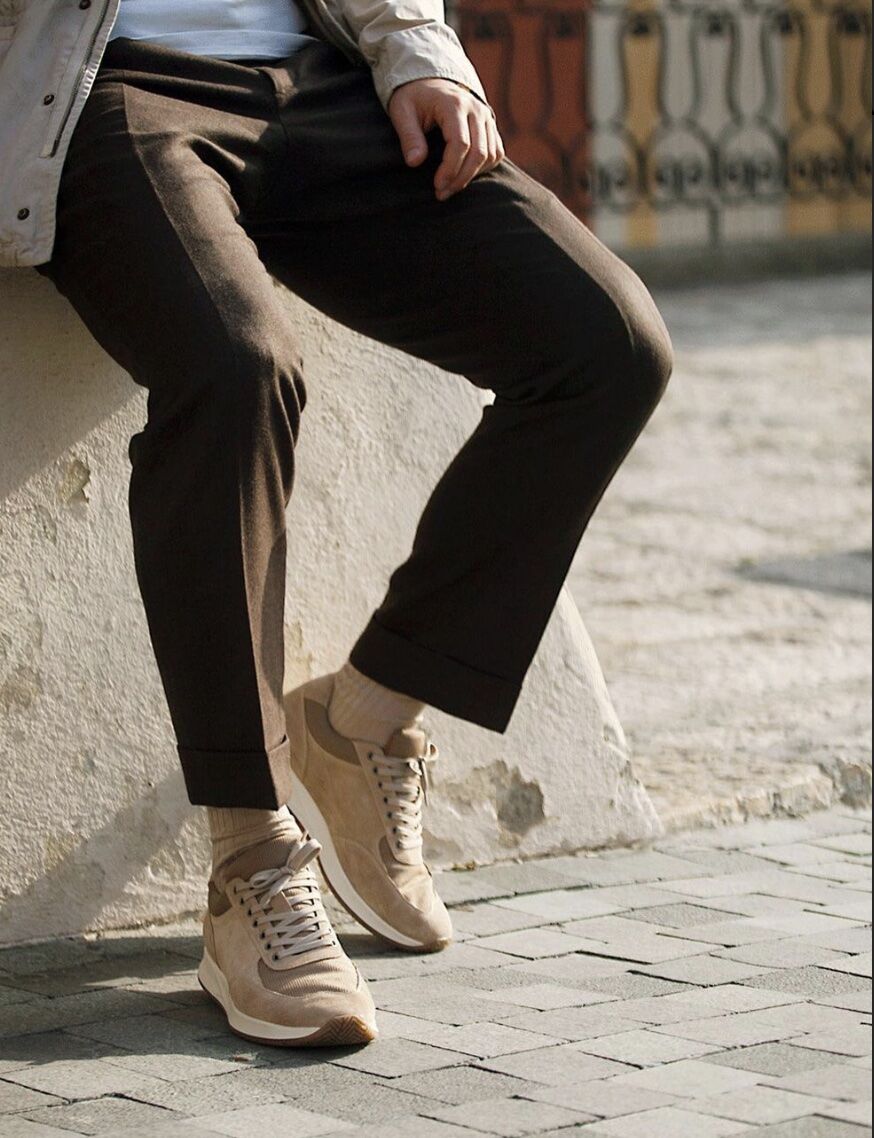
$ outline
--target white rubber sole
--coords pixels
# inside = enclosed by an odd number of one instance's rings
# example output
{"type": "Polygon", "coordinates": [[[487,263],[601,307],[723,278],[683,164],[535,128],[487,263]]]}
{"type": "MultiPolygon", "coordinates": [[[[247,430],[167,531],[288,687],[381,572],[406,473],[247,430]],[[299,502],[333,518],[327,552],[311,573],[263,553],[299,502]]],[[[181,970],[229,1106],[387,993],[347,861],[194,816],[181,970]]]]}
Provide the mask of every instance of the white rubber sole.
{"type": "Polygon", "coordinates": [[[335,849],[328,826],[320,810],[297,774],[292,771],[293,792],[290,801],[294,813],[304,828],[322,847],[319,861],[329,887],[349,913],[371,932],[403,950],[419,952],[435,952],[447,946],[448,942],[430,945],[402,934],[372,909],[356,891],[344,870],[335,849]]]}
{"type": "Polygon", "coordinates": [[[198,980],[205,992],[222,1008],[233,1031],[249,1040],[281,1046],[349,1046],[367,1043],[377,1038],[378,1030],[375,1021],[369,1022],[355,1016],[335,1017],[319,1026],[296,1028],[275,1024],[252,1017],[239,1010],[232,1000],[228,982],[217,964],[205,950],[198,972],[198,980]]]}

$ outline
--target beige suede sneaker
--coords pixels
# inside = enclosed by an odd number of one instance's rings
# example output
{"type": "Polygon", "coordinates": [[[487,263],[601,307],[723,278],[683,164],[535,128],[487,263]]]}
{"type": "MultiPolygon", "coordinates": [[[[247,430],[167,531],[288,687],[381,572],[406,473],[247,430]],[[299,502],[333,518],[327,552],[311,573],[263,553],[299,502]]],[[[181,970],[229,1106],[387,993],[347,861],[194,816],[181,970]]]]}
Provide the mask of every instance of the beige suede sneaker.
{"type": "Polygon", "coordinates": [[[198,976],[201,986],[224,1010],[232,1030],[251,1041],[282,1046],[328,1046],[359,1045],[377,1038],[375,1007],[365,983],[341,947],[324,909],[312,864],[319,851],[318,843],[301,835],[297,840],[278,839],[244,852],[218,869],[209,887],[209,908],[204,920],[204,953],[198,976]],[[264,868],[275,856],[278,868],[264,868]]]}
{"type": "Polygon", "coordinates": [[[334,678],[328,675],[304,685],[286,696],[286,712],[292,757],[293,793],[290,806],[304,827],[322,846],[319,860],[327,882],[344,907],[365,927],[396,947],[413,952],[436,952],[450,945],[453,933],[450,917],[436,891],[422,852],[422,809],[427,797],[428,769],[438,755],[422,731],[410,729],[397,732],[384,749],[367,742],[347,738],[334,731],[327,716],[334,678]]]}

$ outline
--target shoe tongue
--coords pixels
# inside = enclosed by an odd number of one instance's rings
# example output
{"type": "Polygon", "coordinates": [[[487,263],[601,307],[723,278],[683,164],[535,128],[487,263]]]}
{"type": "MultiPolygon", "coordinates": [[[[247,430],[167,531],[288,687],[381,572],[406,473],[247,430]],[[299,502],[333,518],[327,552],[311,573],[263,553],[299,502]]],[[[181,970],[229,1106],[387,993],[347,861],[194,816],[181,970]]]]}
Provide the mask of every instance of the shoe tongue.
{"type": "Polygon", "coordinates": [[[384,750],[385,756],[401,759],[412,759],[425,757],[427,750],[427,736],[422,730],[410,727],[398,730],[393,734],[384,750]]]}
{"type": "Polygon", "coordinates": [[[293,828],[289,828],[287,832],[244,850],[229,861],[224,863],[216,872],[216,876],[220,881],[222,887],[235,878],[247,880],[259,871],[278,868],[285,864],[294,845],[303,836],[295,823],[293,828]]]}

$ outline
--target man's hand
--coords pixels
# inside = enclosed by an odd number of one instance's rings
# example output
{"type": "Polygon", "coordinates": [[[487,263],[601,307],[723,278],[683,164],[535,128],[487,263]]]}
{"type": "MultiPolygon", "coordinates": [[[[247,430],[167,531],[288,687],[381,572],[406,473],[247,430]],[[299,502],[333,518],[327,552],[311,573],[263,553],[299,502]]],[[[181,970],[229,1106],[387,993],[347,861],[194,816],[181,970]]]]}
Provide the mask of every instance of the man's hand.
{"type": "Polygon", "coordinates": [[[397,88],[389,101],[388,114],[399,136],[406,163],[412,167],[420,166],[427,158],[428,148],[425,132],[439,126],[446,143],[442,162],[435,176],[435,189],[438,200],[446,200],[465,187],[478,175],[494,168],[506,155],[492,110],[465,87],[450,80],[434,78],[410,81],[397,88]]]}

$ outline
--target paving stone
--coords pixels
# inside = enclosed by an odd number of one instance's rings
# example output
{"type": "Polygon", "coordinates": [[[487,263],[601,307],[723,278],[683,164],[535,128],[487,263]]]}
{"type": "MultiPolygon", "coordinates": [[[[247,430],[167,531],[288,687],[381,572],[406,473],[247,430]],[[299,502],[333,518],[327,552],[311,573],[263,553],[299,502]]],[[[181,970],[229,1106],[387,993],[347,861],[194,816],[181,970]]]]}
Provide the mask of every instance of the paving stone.
{"type": "Polygon", "coordinates": [[[383,1081],[372,1079],[334,1084],[330,1079],[320,1083],[296,1088],[293,1102],[296,1107],[315,1113],[327,1114],[346,1122],[374,1125],[390,1123],[400,1118],[426,1111],[433,1103],[431,1099],[397,1090],[391,1081],[383,1081]]]}
{"type": "Polygon", "coordinates": [[[152,1089],[156,1086],[157,1080],[117,1065],[112,1061],[105,1059],[97,1059],[86,1063],[62,1060],[8,1072],[3,1076],[6,1080],[70,1100],[79,1100],[114,1094],[131,1094],[152,1089]]]}
{"type": "Polygon", "coordinates": [[[739,1091],[757,1084],[761,1080],[758,1073],[714,1064],[708,1060],[689,1059],[626,1073],[609,1080],[610,1086],[642,1089],[670,1095],[682,1100],[711,1097],[716,1094],[739,1091]]]}
{"type": "Polygon", "coordinates": [[[860,1026],[829,1034],[809,1033],[798,1037],[795,1042],[808,1048],[832,1053],[838,1055],[862,1057],[872,1053],[872,1035],[871,1026],[860,1026]]]}
{"type": "Polygon", "coordinates": [[[786,915],[807,911],[808,903],[802,900],[753,894],[743,894],[730,897],[696,898],[695,904],[722,912],[729,911],[739,916],[756,917],[782,914],[786,915]]]}
{"type": "Polygon", "coordinates": [[[149,1077],[171,1082],[184,1081],[234,1072],[252,1060],[245,1051],[243,1043],[239,1045],[239,1058],[235,1059],[225,1056],[228,1049],[226,1043],[219,1048],[219,1056],[213,1053],[207,1043],[192,1043],[177,1045],[174,1051],[169,1049],[151,1053],[118,1055],[103,1060],[108,1064],[149,1077]]]}
{"type": "Polygon", "coordinates": [[[616,1012],[623,1017],[654,1024],[678,1023],[727,1013],[749,1011],[794,1002],[795,997],[782,993],[770,993],[766,996],[761,992],[738,985],[724,985],[638,1000],[620,1001],[616,1012]]]}
{"type": "Polygon", "coordinates": [[[574,1043],[562,1046],[551,1047],[527,1053],[482,1061],[479,1065],[486,1069],[528,1080],[532,1082],[553,1085],[571,1084],[619,1075],[631,1069],[625,1064],[600,1058],[577,1050],[574,1043]]]}
{"type": "Polygon", "coordinates": [[[586,1040],[579,1043],[578,1047],[588,1053],[641,1067],[667,1064],[685,1059],[696,1058],[713,1052],[717,1048],[712,1045],[644,1028],[637,1028],[632,1030],[586,1040]]]}
{"type": "Polygon", "coordinates": [[[432,1022],[454,1026],[463,1026],[475,1023],[490,1022],[512,1016],[517,1010],[513,1005],[477,998],[470,994],[460,991],[438,996],[417,997],[413,996],[392,997],[387,1000],[377,1000],[377,1006],[419,1019],[424,1014],[432,1022]]]}
{"type": "MultiPolygon", "coordinates": [[[[698,941],[716,946],[731,947],[762,942],[772,942],[780,939],[781,934],[773,928],[761,925],[757,918],[742,918],[732,921],[715,923],[698,928],[690,928],[682,930],[682,937],[687,940],[698,941]]],[[[665,930],[664,936],[681,935],[679,930],[665,930]]]]}
{"type": "MultiPolygon", "coordinates": [[[[0,1138],[69,1138],[70,1132],[27,1120],[19,1116],[0,1116],[0,1138]]],[[[201,1136],[194,1136],[194,1138],[201,1138],[201,1136]]]]}
{"type": "Polygon", "coordinates": [[[455,1106],[435,1107],[431,1116],[453,1124],[505,1138],[520,1138],[520,1136],[537,1134],[591,1120],[591,1116],[564,1108],[544,1103],[512,1098],[501,1098],[455,1106]]]}
{"type": "Polygon", "coordinates": [[[138,1052],[177,1048],[182,1041],[200,1041],[214,1034],[218,1024],[225,1035],[227,1030],[225,1017],[218,1007],[210,1000],[209,1009],[212,1014],[205,1022],[197,1013],[193,1018],[185,1019],[186,1012],[190,1016],[191,1008],[180,1012],[181,1018],[172,1018],[167,1015],[136,1016],[76,1026],[68,1029],[68,1034],[80,1038],[85,1038],[112,1045],[116,1048],[138,1052]]]}
{"type": "MultiPolygon", "coordinates": [[[[623,932],[614,939],[599,939],[583,937],[577,922],[563,927],[563,931],[569,932],[579,938],[580,950],[595,954],[599,953],[636,964],[648,964],[674,960],[699,954],[701,950],[701,944],[673,936],[659,934],[648,934],[644,926],[638,934],[633,931],[623,932]]],[[[627,924],[633,926],[636,922],[628,921],[627,924]]],[[[601,918],[601,920],[610,920],[615,918],[601,918]]]]}
{"type": "Polygon", "coordinates": [[[666,886],[655,886],[644,884],[628,884],[615,886],[591,887],[588,891],[592,897],[605,903],[616,905],[618,911],[629,911],[661,906],[681,899],[671,895],[666,886]]]}
{"type": "Polygon", "coordinates": [[[799,842],[762,848],[758,853],[759,858],[772,861],[787,867],[801,867],[834,861],[834,852],[812,842],[803,844],[799,842]]]}
{"type": "Polygon", "coordinates": [[[739,981],[747,986],[766,987],[772,990],[791,992],[814,999],[826,996],[849,992],[870,991],[871,981],[865,978],[815,966],[781,970],[771,969],[765,972],[743,978],[739,981]]]}
{"type": "Polygon", "coordinates": [[[455,929],[479,938],[535,927],[541,923],[540,918],[532,913],[500,907],[492,903],[474,906],[467,906],[453,909],[452,916],[455,929]]]}
{"type": "Polygon", "coordinates": [[[820,998],[813,1002],[827,1006],[837,1007],[870,1015],[872,1011],[872,993],[870,989],[866,991],[860,991],[840,993],[820,998]]]}
{"type": "Polygon", "coordinates": [[[756,872],[769,869],[771,865],[762,857],[762,851],[755,848],[749,851],[710,849],[698,849],[681,845],[672,850],[666,850],[666,852],[674,852],[684,860],[709,869],[711,873],[724,875],[731,873],[756,872]]]}
{"type": "Polygon", "coordinates": [[[28,1117],[45,1125],[85,1135],[105,1134],[110,1135],[126,1134],[130,1129],[181,1121],[182,1116],[158,1107],[124,1098],[108,1096],[67,1105],[54,1106],[29,1113],[28,1117]]]}
{"type": "Polygon", "coordinates": [[[61,1101],[59,1098],[12,1083],[0,1079],[0,1115],[29,1111],[40,1107],[52,1105],[61,1101]]]}
{"type": "Polygon", "coordinates": [[[37,1064],[43,1064],[58,1060],[73,1060],[88,1061],[121,1053],[120,1049],[88,1039],[75,1037],[62,1030],[0,1040],[0,1077],[6,1077],[6,1073],[37,1064]]]}
{"type": "Polygon", "coordinates": [[[541,979],[573,987],[582,987],[588,990],[598,991],[602,990],[599,981],[619,977],[624,979],[628,976],[631,965],[627,962],[613,960],[606,957],[584,955],[577,953],[572,955],[539,960],[513,966],[517,970],[517,975],[533,975],[541,979]]]}
{"type": "Polygon", "coordinates": [[[555,1087],[543,1087],[526,1095],[534,1100],[581,1111],[602,1118],[610,1118],[671,1105],[677,1102],[677,1096],[635,1087],[625,1084],[620,1085],[612,1079],[584,1083],[578,1086],[567,1085],[555,1087]]]}
{"type": "Polygon", "coordinates": [[[719,957],[764,968],[793,968],[824,965],[830,961],[841,959],[835,951],[815,946],[800,940],[778,939],[753,944],[749,944],[718,951],[719,957]]]}
{"type": "Polygon", "coordinates": [[[141,1088],[127,1094],[136,1100],[164,1108],[184,1116],[198,1116],[259,1105],[292,1097],[289,1076],[285,1076],[286,1087],[254,1085],[245,1078],[251,1071],[204,1078],[181,1083],[169,1083],[158,1081],[148,1088],[141,1088]]]}
{"type": "Polygon", "coordinates": [[[601,916],[617,912],[619,908],[616,904],[605,901],[593,895],[591,891],[584,889],[562,890],[515,897],[497,902],[496,906],[540,917],[543,922],[552,923],[572,920],[577,918],[601,916]]]}
{"type": "Polygon", "coordinates": [[[822,1108],[817,1112],[828,1118],[852,1123],[863,1126],[872,1127],[872,1104],[870,1100],[865,1102],[851,1103],[830,1103],[822,1108]]]}
{"type": "Polygon", "coordinates": [[[587,1008],[560,1009],[542,1013],[530,1012],[505,1021],[506,1026],[524,1031],[537,1033],[570,1042],[576,1042],[635,1029],[640,1025],[634,1021],[622,1017],[616,1003],[587,1008]]]}
{"type": "Polygon", "coordinates": [[[827,933],[810,935],[801,938],[803,943],[830,949],[834,951],[853,954],[859,954],[871,951],[872,937],[872,930],[868,927],[857,927],[853,926],[834,930],[827,933]]]}
{"type": "Polygon", "coordinates": [[[568,877],[561,873],[554,859],[545,859],[538,861],[489,867],[470,873],[459,872],[440,874],[437,879],[438,890],[448,905],[474,901],[489,901],[522,893],[564,888],[568,886],[568,877]]]}
{"type": "Polygon", "coordinates": [[[870,856],[872,852],[872,837],[870,832],[860,832],[816,839],[814,844],[824,849],[856,856],[870,856]]]}
{"type": "Polygon", "coordinates": [[[778,1076],[802,1072],[809,1073],[830,1065],[831,1059],[823,1053],[786,1043],[770,1043],[722,1052],[708,1058],[708,1062],[770,1076],[778,1076]]]}
{"type": "Polygon", "coordinates": [[[786,1074],[777,1078],[771,1076],[767,1078],[768,1085],[805,1094],[814,1094],[818,1097],[851,1101],[866,1101],[871,1095],[871,1081],[869,1075],[863,1070],[844,1063],[839,1063],[818,1068],[814,1080],[805,1077],[805,1073],[786,1074]]]}
{"type": "Polygon", "coordinates": [[[578,881],[596,885],[619,885],[690,878],[698,874],[707,875],[708,869],[689,861],[653,850],[632,853],[620,852],[610,856],[570,859],[556,859],[555,864],[561,873],[578,881]]]}
{"type": "Polygon", "coordinates": [[[672,1107],[665,1107],[598,1122],[584,1132],[592,1138],[674,1138],[722,1138],[745,1132],[749,1129],[745,1124],[701,1114],[689,1110],[672,1107]]]}
{"type": "Polygon", "coordinates": [[[411,1116],[391,1123],[372,1126],[365,1126],[354,1131],[354,1138],[470,1138],[474,1132],[469,1129],[455,1126],[451,1124],[418,1116],[411,1116]]]}
{"type": "Polygon", "coordinates": [[[31,992],[0,985],[0,1008],[9,1007],[16,1004],[31,1002],[37,997],[31,992]]]}
{"type": "Polygon", "coordinates": [[[599,978],[593,978],[587,982],[586,987],[592,990],[614,995],[618,999],[631,999],[694,991],[691,985],[633,972],[623,972],[616,975],[599,978]]]}
{"type": "Polygon", "coordinates": [[[844,972],[855,976],[872,977],[872,953],[851,956],[843,959],[836,959],[825,963],[823,967],[829,971],[844,972]]]}
{"type": "Polygon", "coordinates": [[[648,975],[687,984],[708,986],[747,981],[758,979],[764,987],[776,988],[772,983],[766,983],[774,974],[774,970],[767,970],[755,965],[747,965],[710,955],[699,955],[684,959],[644,965],[640,970],[648,975]]]}
{"type": "Polygon", "coordinates": [[[764,1086],[751,1086],[739,1091],[728,1092],[708,1098],[696,1099],[695,1110],[757,1125],[767,1125],[804,1117],[828,1108],[828,1101],[764,1086]]]}
{"type": "Polygon", "coordinates": [[[546,928],[540,928],[496,935],[475,942],[478,946],[496,950],[514,956],[532,960],[538,960],[545,957],[559,957],[579,951],[586,947],[585,943],[579,938],[557,930],[546,928]]]}
{"type": "Polygon", "coordinates": [[[435,1100],[452,1105],[457,1105],[489,1099],[515,1097],[530,1097],[538,1088],[538,1084],[524,1079],[472,1066],[461,1066],[437,1071],[429,1071],[401,1077],[391,1081],[390,1087],[399,1092],[435,1100]]]}
{"type": "Polygon", "coordinates": [[[756,1138],[870,1138],[871,1133],[869,1128],[815,1116],[758,1128],[754,1133],[756,1138]]]}
{"type": "Polygon", "coordinates": [[[769,1023],[800,1032],[837,1032],[854,1029],[861,1021],[858,1013],[806,1003],[797,1003],[762,1010],[749,1014],[758,1018],[760,1022],[769,1023]]]}
{"type": "Polygon", "coordinates": [[[482,1059],[530,1051],[564,1042],[561,1037],[553,1038],[544,1033],[536,1033],[520,1028],[497,1024],[476,1024],[463,1027],[436,1025],[429,1036],[428,1043],[432,1046],[482,1059]]]}
{"type": "Polygon", "coordinates": [[[658,1026],[653,1030],[669,1035],[709,1044],[712,1049],[744,1047],[762,1043],[779,1041],[798,1033],[798,1029],[763,1018],[763,1012],[751,1012],[712,1017],[658,1026]]]}
{"type": "Polygon", "coordinates": [[[198,1127],[234,1138],[263,1138],[264,1133],[278,1133],[293,1134],[295,1138],[313,1138],[353,1128],[353,1124],[331,1117],[302,1110],[291,1104],[274,1103],[223,1113],[202,1116],[198,1121],[198,1127]]]}
{"type": "Polygon", "coordinates": [[[64,969],[53,969],[18,977],[18,986],[40,994],[55,996],[71,995],[88,990],[107,987],[135,987],[149,980],[175,975],[191,990],[199,990],[190,958],[163,950],[154,949],[134,955],[104,957],[64,969]]]}
{"type": "Polygon", "coordinates": [[[671,891],[693,897],[708,898],[723,898],[737,895],[758,894],[814,903],[823,906],[841,903],[840,891],[826,882],[799,874],[787,874],[775,869],[771,871],[693,878],[669,883],[671,891]]]}
{"type": "Polygon", "coordinates": [[[872,901],[869,891],[864,892],[848,887],[841,887],[845,895],[845,899],[823,906],[821,911],[826,915],[838,917],[848,921],[855,921],[861,924],[870,925],[872,921],[872,901]]]}
{"type": "Polygon", "coordinates": [[[871,870],[868,865],[845,861],[829,861],[806,866],[803,871],[809,875],[836,882],[849,883],[866,883],[871,881],[871,870]]]}
{"type": "Polygon", "coordinates": [[[484,998],[493,998],[505,1004],[513,1004],[536,1011],[544,1011],[593,1005],[611,1001],[614,997],[602,992],[568,988],[555,984],[540,984],[523,986],[494,993],[484,994],[484,998]]]}
{"type": "Polygon", "coordinates": [[[174,1005],[166,1000],[147,995],[110,988],[69,996],[46,999],[15,1005],[6,1009],[0,1022],[0,1039],[31,1034],[112,1018],[154,1013],[172,1009],[174,1005]]]}
{"type": "Polygon", "coordinates": [[[459,1063],[460,1059],[458,1053],[429,1046],[400,1040],[387,1040],[374,1043],[356,1053],[333,1061],[339,1066],[384,1077],[397,1077],[415,1072],[450,1067],[459,1063]]]}
{"type": "Polygon", "coordinates": [[[723,922],[728,914],[710,908],[683,902],[672,904],[663,904],[627,913],[628,919],[641,921],[678,929],[685,929],[723,922]]]}

